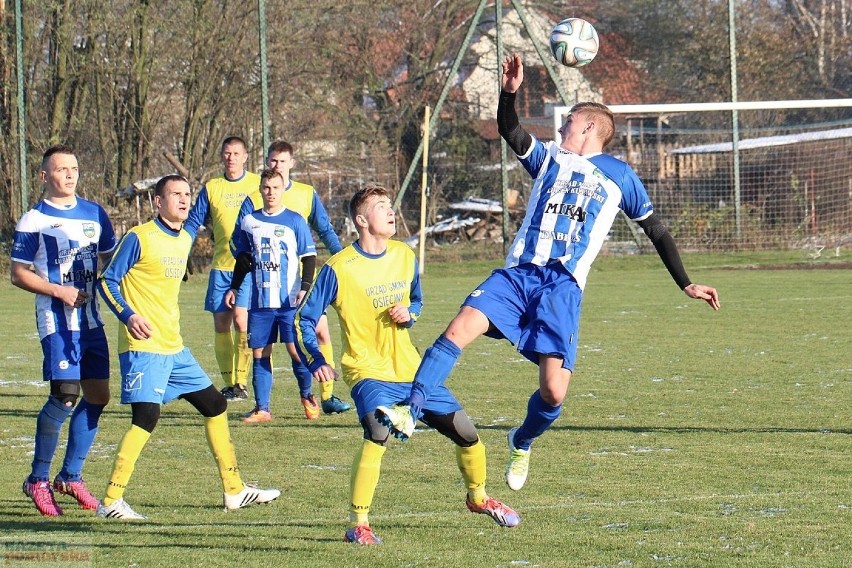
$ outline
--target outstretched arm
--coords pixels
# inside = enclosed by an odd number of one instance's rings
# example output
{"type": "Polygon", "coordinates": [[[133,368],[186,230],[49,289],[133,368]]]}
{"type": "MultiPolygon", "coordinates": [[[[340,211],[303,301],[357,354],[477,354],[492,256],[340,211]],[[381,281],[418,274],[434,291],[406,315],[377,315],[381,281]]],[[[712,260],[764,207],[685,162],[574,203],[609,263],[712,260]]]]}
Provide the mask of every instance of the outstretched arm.
{"type": "Polygon", "coordinates": [[[513,151],[519,156],[525,155],[533,143],[532,137],[520,124],[515,107],[516,92],[523,80],[523,66],[518,55],[507,57],[503,64],[502,88],[498,102],[497,117],[498,131],[513,151]]]}
{"type": "Polygon", "coordinates": [[[637,222],[653,244],[665,266],[676,283],[689,297],[704,300],[715,310],[720,309],[720,304],[717,291],[712,287],[692,283],[688,277],[679,254],[675,241],[671,234],[655,213],[651,213],[648,217],[637,222]]]}

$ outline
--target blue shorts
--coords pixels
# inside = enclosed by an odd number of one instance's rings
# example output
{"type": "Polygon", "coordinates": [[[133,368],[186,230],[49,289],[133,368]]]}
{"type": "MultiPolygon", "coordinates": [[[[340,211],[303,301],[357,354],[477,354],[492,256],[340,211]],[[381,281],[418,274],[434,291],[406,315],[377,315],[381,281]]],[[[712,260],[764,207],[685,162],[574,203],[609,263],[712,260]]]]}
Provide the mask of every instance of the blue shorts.
{"type": "Polygon", "coordinates": [[[119,354],[120,367],[122,376],[121,397],[121,404],[140,402],[164,404],[182,395],[202,390],[212,385],[211,380],[194,358],[188,349],[184,349],[176,354],[168,355],[135,351],[130,351],[119,354]]]}
{"type": "Polygon", "coordinates": [[[41,340],[41,345],[44,357],[43,362],[43,380],[54,380],[109,379],[110,370],[108,342],[103,327],[81,331],[63,331],[52,333],[41,340]]]}
{"type": "MultiPolygon", "coordinates": [[[[372,416],[378,406],[391,406],[399,403],[409,396],[412,382],[392,382],[373,379],[362,379],[355,384],[351,390],[350,394],[355,404],[358,415],[359,422],[366,416],[372,416]]],[[[463,409],[452,393],[444,384],[435,387],[430,393],[426,404],[422,409],[424,415],[446,415],[463,409]]]]}
{"type": "Polygon", "coordinates": [[[467,297],[463,305],[475,308],[483,313],[497,329],[486,334],[490,337],[507,339],[514,344],[522,355],[534,363],[539,364],[539,355],[549,355],[563,358],[563,368],[572,370],[575,364],[582,296],[582,291],[576,281],[559,262],[544,266],[525,264],[507,269],[497,269],[467,297]]]}
{"type": "MultiPolygon", "coordinates": [[[[230,288],[233,272],[220,270],[216,269],[212,269],[209,274],[208,285],[204,309],[209,312],[216,313],[229,311],[229,309],[225,304],[224,299],[225,295],[230,288]]],[[[250,306],[253,281],[252,275],[248,274],[245,278],[236,295],[236,300],[235,305],[246,309],[250,306]]]]}
{"type": "Polygon", "coordinates": [[[258,308],[249,310],[248,317],[248,344],[251,349],[260,348],[279,342],[279,337],[281,343],[295,343],[295,335],[294,318],[298,307],[286,307],[282,308],[258,308]]]}

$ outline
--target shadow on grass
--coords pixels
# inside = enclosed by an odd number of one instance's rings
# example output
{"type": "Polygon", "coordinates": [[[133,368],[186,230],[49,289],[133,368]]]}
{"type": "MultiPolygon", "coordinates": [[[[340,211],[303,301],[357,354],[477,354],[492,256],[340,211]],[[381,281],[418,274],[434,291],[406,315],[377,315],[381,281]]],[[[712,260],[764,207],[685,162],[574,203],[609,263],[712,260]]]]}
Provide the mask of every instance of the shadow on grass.
{"type": "MultiPolygon", "coordinates": [[[[550,431],[577,431],[600,432],[630,432],[638,434],[653,432],[668,433],[692,433],[701,434],[705,433],[720,434],[765,433],[799,434],[852,434],[852,429],[806,428],[772,427],[773,426],[744,428],[712,426],[701,427],[679,426],[644,426],[629,427],[607,426],[559,425],[550,427],[550,431]]],[[[511,426],[483,425],[477,425],[478,429],[485,430],[508,431],[511,426]]]]}
{"type": "MultiPolygon", "coordinates": [[[[198,523],[191,520],[158,522],[155,517],[145,521],[127,521],[104,519],[93,516],[84,520],[70,520],[67,515],[57,519],[41,517],[24,502],[13,503],[0,501],[0,506],[7,514],[0,516],[3,533],[0,546],[24,546],[29,550],[54,550],[59,544],[66,549],[97,550],[101,547],[111,555],[142,554],[146,551],[177,549],[186,550],[195,549],[221,553],[225,555],[263,552],[272,553],[291,552],[304,553],[313,549],[314,544],[341,543],[344,529],[336,524],[332,527],[322,524],[306,525],[303,520],[299,522],[250,520],[240,514],[224,513],[221,521],[211,521],[208,517],[198,523]],[[245,539],[246,529],[254,531],[255,537],[249,541],[245,539]],[[262,536],[267,529],[275,532],[262,536]],[[164,542],[150,542],[162,538],[164,542]]],[[[210,507],[187,507],[180,509],[197,509],[199,516],[210,514],[210,507]]],[[[143,503],[140,509],[155,516],[157,507],[151,506],[148,510],[143,503]]]]}

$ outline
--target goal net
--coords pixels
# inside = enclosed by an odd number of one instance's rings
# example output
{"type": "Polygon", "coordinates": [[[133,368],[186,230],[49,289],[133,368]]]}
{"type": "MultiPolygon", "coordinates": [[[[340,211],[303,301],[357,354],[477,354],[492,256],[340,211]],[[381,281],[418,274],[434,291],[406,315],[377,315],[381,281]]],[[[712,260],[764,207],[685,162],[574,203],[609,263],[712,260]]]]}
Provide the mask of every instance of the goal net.
{"type": "MultiPolygon", "coordinates": [[[[663,105],[610,105],[616,117],[617,134],[607,151],[628,162],[643,180],[657,211],[684,250],[741,250],[802,248],[812,254],[839,253],[840,247],[852,244],[852,99],[835,100],[663,105]],[[732,124],[738,125],[736,138],[732,124]]],[[[645,246],[627,223],[617,223],[611,235],[611,246],[645,246]]],[[[559,140],[557,131],[570,107],[554,108],[554,138],[559,140]]]]}

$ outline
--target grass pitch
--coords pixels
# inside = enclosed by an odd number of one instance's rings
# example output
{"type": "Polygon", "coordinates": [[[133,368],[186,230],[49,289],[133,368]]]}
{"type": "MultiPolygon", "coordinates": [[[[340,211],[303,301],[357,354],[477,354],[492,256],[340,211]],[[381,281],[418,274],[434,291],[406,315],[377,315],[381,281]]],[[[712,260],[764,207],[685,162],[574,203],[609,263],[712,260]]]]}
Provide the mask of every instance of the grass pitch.
{"type": "MultiPolygon", "coordinates": [[[[230,406],[232,433],[244,479],[283,489],[282,497],[274,504],[228,513],[221,509],[221,486],[203,434],[201,419],[185,401],[170,403],[137,465],[125,498],[150,521],[130,524],[99,519],[59,496],[67,514],[58,519],[42,519],[19,489],[32,460],[34,419],[49,390],[41,380],[41,354],[33,320],[32,295],[0,283],[0,315],[4,324],[0,430],[0,556],[8,566],[402,566],[421,567],[482,566],[654,567],[659,566],[852,566],[852,413],[852,272],[848,270],[758,270],[742,268],[791,260],[783,255],[687,256],[691,278],[719,288],[723,307],[719,313],[679,293],[656,257],[602,258],[595,265],[585,296],[576,370],[561,419],[533,447],[531,474],[522,492],[511,492],[502,481],[508,429],[520,423],[538,372],[507,343],[482,338],[466,349],[449,383],[474,420],[489,451],[489,492],[519,510],[524,520],[517,529],[501,529],[486,517],[468,513],[451,443],[434,432],[422,429],[406,444],[391,442],[370,517],[383,546],[358,547],[341,542],[346,526],[350,464],[362,436],[353,413],[305,421],[283,347],[276,350],[272,424],[249,427],[236,420],[250,403],[230,406]]],[[[423,349],[442,331],[467,293],[486,276],[495,263],[426,264],[424,314],[413,332],[416,344],[423,349]]],[[[216,373],[211,316],[201,310],[207,275],[194,275],[183,289],[183,337],[211,376],[216,373]]],[[[95,493],[102,495],[118,441],[129,425],[129,409],[118,404],[118,380],[112,380],[114,401],[107,408],[84,476],[95,493]]],[[[52,474],[58,470],[64,449],[64,431],[52,474]]],[[[115,337],[116,320],[107,313],[110,340],[115,337]]],[[[335,392],[348,401],[348,388],[339,382],[335,392]]]]}

